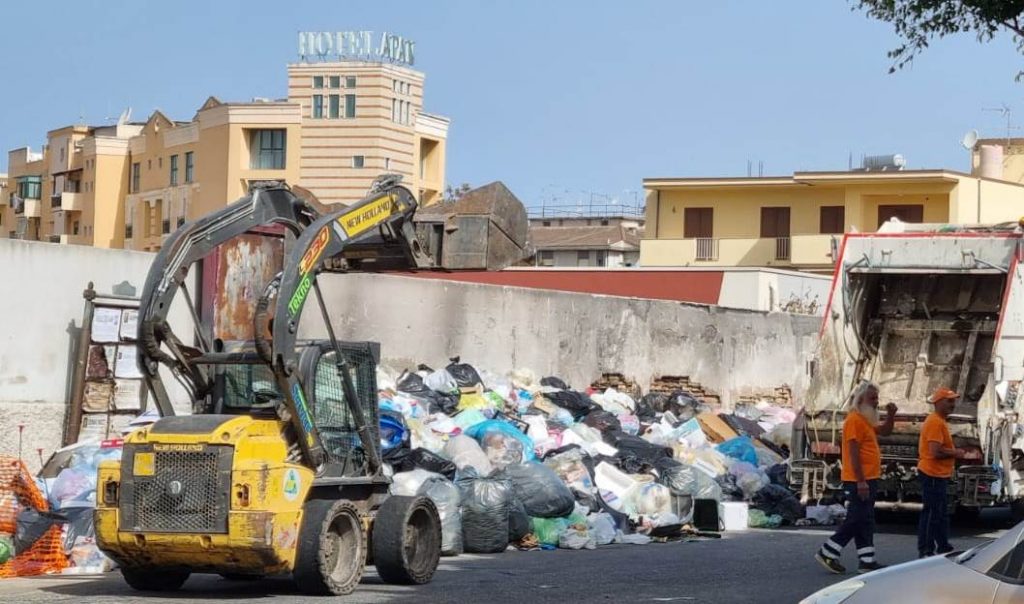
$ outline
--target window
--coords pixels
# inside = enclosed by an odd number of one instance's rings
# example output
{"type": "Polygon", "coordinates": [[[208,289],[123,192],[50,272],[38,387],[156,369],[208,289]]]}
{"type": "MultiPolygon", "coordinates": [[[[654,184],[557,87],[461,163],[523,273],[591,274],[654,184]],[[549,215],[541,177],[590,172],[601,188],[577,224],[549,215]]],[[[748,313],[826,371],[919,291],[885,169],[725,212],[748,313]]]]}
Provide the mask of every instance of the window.
{"type": "Polygon", "coordinates": [[[684,238],[713,238],[713,208],[686,208],[684,211],[684,238]]]}
{"type": "Polygon", "coordinates": [[[340,107],[340,95],[333,94],[329,96],[329,118],[335,119],[339,117],[340,107]]]}
{"type": "Polygon", "coordinates": [[[354,118],[356,111],[356,96],[353,94],[346,94],[345,97],[345,118],[354,118]]]}
{"type": "Polygon", "coordinates": [[[24,199],[41,199],[41,176],[26,176],[18,178],[18,196],[24,199]]]}
{"type": "Polygon", "coordinates": [[[392,119],[393,122],[398,122],[398,100],[393,98],[391,99],[392,119]]]}
{"type": "Polygon", "coordinates": [[[324,88],[324,76],[313,76],[313,89],[320,89],[324,88]]]}
{"type": "Polygon", "coordinates": [[[577,251],[577,266],[590,266],[590,251],[577,251]]]}
{"type": "Polygon", "coordinates": [[[761,207],[761,219],[760,238],[788,238],[790,235],[790,207],[761,207]]]}
{"type": "Polygon", "coordinates": [[[185,224],[186,221],[184,217],[178,217],[177,220],[177,224],[176,222],[177,227],[180,227],[185,224]]]}
{"type": "Polygon", "coordinates": [[[170,232],[170,220],[168,219],[163,219],[161,225],[162,234],[169,234],[170,232]]]}
{"type": "Polygon", "coordinates": [[[147,161],[147,170],[151,170],[152,168],[152,161],[153,160],[149,159],[147,161]]]}
{"type": "Polygon", "coordinates": [[[902,222],[909,223],[923,223],[923,205],[880,205],[877,212],[878,226],[880,226],[891,218],[896,218],[902,222]]]}
{"type": "Polygon", "coordinates": [[[598,250],[596,253],[596,265],[600,267],[606,266],[607,262],[607,251],[603,250],[598,250]]]}
{"type": "Polygon", "coordinates": [[[251,130],[250,147],[250,169],[284,169],[286,162],[286,131],[282,129],[251,130]]]}
{"type": "Polygon", "coordinates": [[[124,235],[126,239],[132,239],[133,235],[133,228],[131,224],[126,224],[125,227],[125,235],[124,235]]]}
{"type": "Polygon", "coordinates": [[[992,567],[987,574],[1001,581],[1019,585],[1024,583],[1024,541],[1021,541],[992,567]]]}
{"type": "Polygon", "coordinates": [[[364,168],[364,156],[360,155],[352,156],[352,168],[364,168]]]}
{"type": "Polygon", "coordinates": [[[392,80],[393,86],[393,91],[397,92],[398,90],[398,81],[394,79],[392,80]]]}
{"type": "Polygon", "coordinates": [[[74,220],[72,226],[72,234],[77,236],[79,233],[80,228],[80,224],[78,220],[74,220]]]}
{"type": "Polygon", "coordinates": [[[355,88],[356,86],[356,77],[352,76],[349,76],[345,78],[345,87],[348,88],[355,88]]]}
{"type": "Polygon", "coordinates": [[[194,152],[189,151],[185,153],[185,183],[192,183],[194,179],[194,152]]]}
{"type": "Polygon", "coordinates": [[[545,250],[539,252],[539,266],[554,266],[554,252],[550,250],[545,250]]]}
{"type": "Polygon", "coordinates": [[[402,123],[406,124],[410,124],[410,111],[409,113],[410,106],[410,102],[403,102],[403,108],[402,123]]]}
{"type": "Polygon", "coordinates": [[[312,98],[312,118],[316,119],[320,119],[324,117],[324,100],[323,95],[316,94],[312,98]]]}
{"type": "Polygon", "coordinates": [[[329,88],[340,88],[340,76],[329,76],[329,88]]]}
{"type": "Polygon", "coordinates": [[[139,162],[132,163],[131,186],[131,192],[135,193],[139,192],[140,188],[140,178],[141,166],[139,162]]]}
{"type": "Polygon", "coordinates": [[[162,156],[158,158],[158,168],[162,168],[162,156]]]}
{"type": "Polygon", "coordinates": [[[385,171],[389,171],[391,167],[391,159],[386,157],[385,159],[384,157],[384,167],[385,171]]]}
{"type": "Polygon", "coordinates": [[[844,232],[845,216],[845,206],[822,206],[820,209],[819,233],[824,234],[840,234],[844,232]]]}
{"type": "Polygon", "coordinates": [[[551,221],[542,221],[542,226],[549,227],[551,226],[551,221]]]}
{"type": "Polygon", "coordinates": [[[171,155],[170,158],[170,170],[169,183],[172,187],[178,184],[178,155],[171,155]]]}

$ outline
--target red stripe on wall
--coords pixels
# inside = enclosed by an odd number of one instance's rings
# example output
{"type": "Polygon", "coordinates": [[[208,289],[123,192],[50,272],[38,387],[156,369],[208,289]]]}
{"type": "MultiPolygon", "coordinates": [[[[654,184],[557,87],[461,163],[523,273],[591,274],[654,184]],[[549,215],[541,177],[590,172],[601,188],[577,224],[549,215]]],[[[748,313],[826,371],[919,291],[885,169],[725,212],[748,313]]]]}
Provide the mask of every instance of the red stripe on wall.
{"type": "Polygon", "coordinates": [[[411,273],[411,276],[433,279],[593,294],[718,305],[724,275],[723,271],[646,271],[634,269],[626,271],[611,271],[551,270],[538,270],[430,272],[411,273]]]}

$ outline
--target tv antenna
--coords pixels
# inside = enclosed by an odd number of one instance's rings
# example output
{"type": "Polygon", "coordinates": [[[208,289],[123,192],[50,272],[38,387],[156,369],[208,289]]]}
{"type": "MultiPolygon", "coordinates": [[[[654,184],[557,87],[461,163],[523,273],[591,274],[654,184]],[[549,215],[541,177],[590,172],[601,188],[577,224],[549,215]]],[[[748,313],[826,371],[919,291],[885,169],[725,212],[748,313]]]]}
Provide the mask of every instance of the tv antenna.
{"type": "Polygon", "coordinates": [[[1011,140],[1011,131],[1018,128],[1012,125],[1012,108],[1005,103],[1001,103],[1000,108],[983,108],[982,111],[989,112],[998,113],[1000,117],[1006,118],[1006,144],[1008,148],[1011,140]]]}

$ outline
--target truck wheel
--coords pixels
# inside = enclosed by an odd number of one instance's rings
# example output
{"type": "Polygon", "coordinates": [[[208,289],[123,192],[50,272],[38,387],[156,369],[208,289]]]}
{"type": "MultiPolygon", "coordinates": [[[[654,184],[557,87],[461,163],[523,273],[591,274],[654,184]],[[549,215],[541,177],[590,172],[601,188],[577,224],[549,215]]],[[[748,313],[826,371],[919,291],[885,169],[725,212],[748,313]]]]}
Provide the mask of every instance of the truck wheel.
{"type": "Polygon", "coordinates": [[[293,577],[300,590],[310,594],[323,595],[346,595],[352,592],[361,580],[365,561],[365,543],[362,524],[358,511],[350,502],[342,500],[309,500],[304,507],[293,577]]]}
{"type": "Polygon", "coordinates": [[[372,536],[373,555],[377,571],[383,582],[396,584],[424,584],[430,581],[438,565],[441,551],[441,524],[435,504],[426,497],[392,496],[385,501],[378,511],[373,525],[372,536]]]}
{"type": "Polygon", "coordinates": [[[121,572],[127,584],[135,590],[144,591],[174,591],[180,588],[190,576],[190,571],[186,569],[165,569],[121,567],[121,572]]]}

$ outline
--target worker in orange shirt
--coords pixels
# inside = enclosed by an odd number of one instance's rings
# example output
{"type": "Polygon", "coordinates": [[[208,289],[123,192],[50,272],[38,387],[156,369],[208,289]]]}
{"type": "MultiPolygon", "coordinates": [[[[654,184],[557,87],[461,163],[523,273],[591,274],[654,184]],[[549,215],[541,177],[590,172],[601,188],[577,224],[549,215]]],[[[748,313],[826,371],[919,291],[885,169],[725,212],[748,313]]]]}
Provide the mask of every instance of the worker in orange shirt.
{"type": "Polygon", "coordinates": [[[843,424],[842,433],[842,461],[841,476],[848,503],[847,516],[840,528],[822,546],[814,557],[828,570],[834,573],[845,573],[845,568],[839,561],[842,550],[851,540],[855,541],[859,561],[858,572],[869,572],[884,567],[876,561],[873,540],[875,521],[874,507],[878,481],[881,475],[881,455],[876,435],[890,435],[893,429],[897,407],[892,402],[886,406],[887,416],[884,423],[880,425],[878,416],[879,392],[877,385],[863,380],[858,386],[853,396],[852,407],[843,424]]]}
{"type": "Polygon", "coordinates": [[[925,420],[919,438],[919,456],[918,471],[921,484],[923,506],[918,525],[918,548],[920,557],[949,553],[954,549],[949,542],[949,528],[947,506],[947,489],[954,470],[955,460],[964,458],[964,451],[954,447],[946,419],[955,408],[959,395],[948,388],[938,388],[927,400],[936,409],[925,420]]]}

